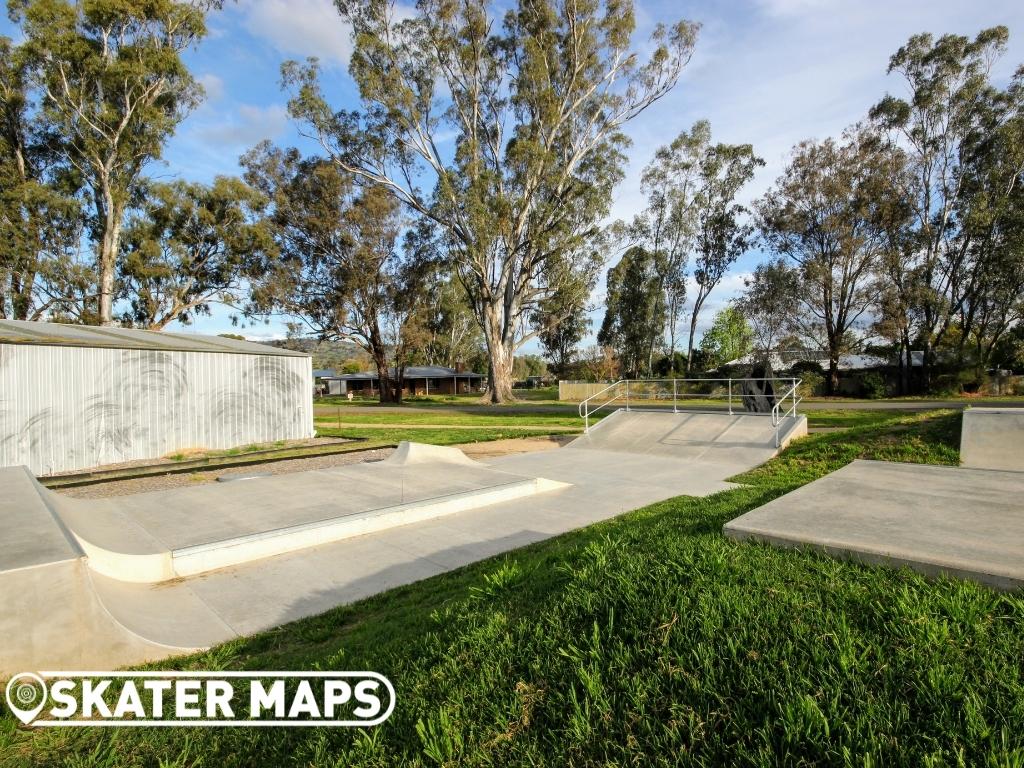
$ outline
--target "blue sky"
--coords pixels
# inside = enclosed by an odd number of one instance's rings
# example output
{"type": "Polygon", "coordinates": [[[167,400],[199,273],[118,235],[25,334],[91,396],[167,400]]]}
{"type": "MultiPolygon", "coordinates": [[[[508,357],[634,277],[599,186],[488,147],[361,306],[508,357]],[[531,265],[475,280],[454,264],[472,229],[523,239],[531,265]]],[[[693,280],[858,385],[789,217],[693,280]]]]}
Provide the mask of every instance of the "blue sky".
{"type": "MultiPolygon", "coordinates": [[[[638,176],[655,149],[701,118],[710,119],[715,140],[751,144],[767,163],[743,194],[749,199],[764,191],[781,170],[791,146],[803,139],[835,135],[860,118],[887,91],[903,94],[902,83],[885,75],[888,58],[909,36],[918,32],[973,34],[985,27],[1005,23],[1011,30],[1010,48],[995,70],[996,81],[1005,82],[1024,58],[1024,3],[1010,0],[962,2],[943,0],[733,0],[715,3],[637,0],[637,44],[642,46],[653,24],[687,18],[703,24],[695,55],[675,90],[627,126],[633,141],[627,178],[616,190],[613,218],[631,218],[642,206],[638,176]]],[[[286,115],[285,98],[278,85],[281,61],[315,55],[322,60],[326,85],[337,107],[356,108],[355,93],[346,70],[351,41],[330,0],[242,0],[209,17],[210,35],[187,57],[188,65],[207,88],[207,100],[185,122],[167,148],[164,162],[149,169],[151,176],[208,181],[218,174],[239,174],[238,156],[262,139],[303,145],[286,115]]],[[[743,258],[708,302],[703,325],[736,291],[761,254],[752,253],[743,258]]],[[[199,318],[189,330],[211,334],[232,330],[227,311],[217,310],[212,318],[199,318]]],[[[283,335],[282,323],[240,330],[253,338],[283,335]]]]}

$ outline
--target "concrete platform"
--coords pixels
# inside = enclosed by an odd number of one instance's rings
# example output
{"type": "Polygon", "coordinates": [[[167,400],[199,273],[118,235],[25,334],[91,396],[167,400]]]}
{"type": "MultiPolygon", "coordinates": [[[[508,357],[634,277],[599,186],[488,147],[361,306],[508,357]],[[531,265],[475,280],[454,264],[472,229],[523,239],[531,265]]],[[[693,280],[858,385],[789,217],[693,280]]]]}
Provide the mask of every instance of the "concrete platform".
{"type": "Polygon", "coordinates": [[[960,453],[963,466],[1024,472],[1024,408],[971,408],[964,409],[962,423],[960,453]]]}
{"type": "MultiPolygon", "coordinates": [[[[349,465],[327,470],[255,478],[229,486],[214,484],[98,500],[71,499],[39,486],[31,475],[15,469],[19,496],[18,515],[34,519],[9,518],[13,536],[25,536],[44,527],[34,520],[49,511],[53,518],[44,532],[48,535],[16,550],[30,555],[43,547],[47,553],[56,547],[58,537],[87,555],[90,569],[115,580],[152,583],[200,573],[460,511],[553,490],[563,484],[499,471],[468,459],[456,449],[405,443],[387,461],[349,465]]],[[[33,555],[34,559],[52,559],[52,555],[33,555]]]]}
{"type": "MultiPolygon", "coordinates": [[[[15,582],[13,573],[0,571],[0,600],[16,589],[22,594],[0,617],[0,676],[30,668],[79,668],[135,664],[201,648],[307,616],[675,496],[704,495],[736,487],[726,479],[775,455],[775,430],[769,417],[621,412],[564,449],[473,462],[454,449],[407,446],[385,462],[95,501],[69,499],[36,486],[37,507],[66,525],[65,551],[55,537],[39,560],[86,551],[64,562],[62,573],[52,561],[15,582]],[[358,535],[302,541],[302,547],[212,570],[199,556],[190,561],[196,573],[153,584],[119,578],[104,553],[160,560],[160,567],[180,568],[206,547],[225,551],[285,533],[305,535],[310,528],[365,520],[412,505],[427,506],[440,501],[444,511],[416,520],[407,517],[358,535]],[[471,505],[447,504],[466,495],[477,500],[471,505]],[[48,604],[50,590],[61,593],[48,604]]],[[[805,419],[788,419],[781,431],[786,441],[806,432],[805,419]]]]}
{"type": "Polygon", "coordinates": [[[724,525],[725,536],[739,540],[753,539],[787,547],[807,547],[866,562],[900,567],[905,566],[932,576],[947,575],[971,579],[1003,590],[1024,587],[1024,473],[1006,471],[857,460],[835,472],[783,496],[724,525]]]}

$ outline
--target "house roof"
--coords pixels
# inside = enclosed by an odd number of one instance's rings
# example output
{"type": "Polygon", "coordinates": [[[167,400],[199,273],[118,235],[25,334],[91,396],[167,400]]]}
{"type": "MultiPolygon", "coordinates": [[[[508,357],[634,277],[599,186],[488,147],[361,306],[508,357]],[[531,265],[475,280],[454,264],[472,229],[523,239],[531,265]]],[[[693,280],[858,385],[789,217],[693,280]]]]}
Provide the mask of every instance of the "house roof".
{"type": "Polygon", "coordinates": [[[0,344],[13,344],[164,351],[212,352],[255,355],[305,357],[309,354],[258,343],[216,336],[131,329],[107,326],[99,327],[32,321],[0,320],[0,344]]]}
{"type": "MultiPolygon", "coordinates": [[[[453,368],[438,366],[409,366],[404,369],[404,379],[431,378],[484,378],[481,374],[467,371],[458,372],[453,368]]],[[[368,371],[351,374],[347,374],[331,377],[337,379],[348,381],[377,380],[379,375],[375,372],[368,371]]],[[[392,367],[391,376],[396,375],[396,371],[392,367]]]]}
{"type": "MultiPolygon", "coordinates": [[[[816,362],[826,371],[829,367],[829,361],[827,357],[822,357],[818,353],[799,350],[781,350],[770,354],[770,361],[773,369],[780,370],[785,370],[795,363],[801,361],[816,362]]],[[[867,354],[844,354],[839,357],[839,370],[863,370],[899,364],[897,362],[880,356],[867,354]]],[[[754,363],[754,355],[750,354],[727,363],[724,365],[749,365],[754,363]]],[[[923,352],[917,351],[911,351],[911,366],[919,367],[923,365],[923,352]]]]}
{"type": "Polygon", "coordinates": [[[312,374],[314,378],[333,378],[337,375],[334,369],[313,369],[312,374]]]}

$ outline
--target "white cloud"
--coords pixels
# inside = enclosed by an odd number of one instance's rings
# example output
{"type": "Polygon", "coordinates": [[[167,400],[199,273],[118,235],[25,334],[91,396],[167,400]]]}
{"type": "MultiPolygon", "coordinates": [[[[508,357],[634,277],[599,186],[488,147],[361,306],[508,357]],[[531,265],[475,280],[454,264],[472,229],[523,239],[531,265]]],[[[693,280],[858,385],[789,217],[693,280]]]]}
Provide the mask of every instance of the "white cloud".
{"type": "Polygon", "coordinates": [[[325,65],[346,66],[352,51],[352,42],[349,26],[343,21],[331,0],[243,0],[240,4],[243,16],[243,25],[251,34],[269,41],[282,55],[303,58],[316,55],[325,65]]]}
{"type": "Polygon", "coordinates": [[[205,73],[197,78],[198,82],[202,85],[206,93],[207,102],[213,102],[218,101],[224,96],[224,82],[222,78],[212,73],[205,73]]]}
{"type": "Polygon", "coordinates": [[[275,139],[283,133],[288,123],[288,116],[285,106],[278,104],[264,107],[251,105],[242,105],[237,108],[235,114],[222,123],[206,126],[198,129],[197,134],[203,141],[228,149],[247,148],[265,139],[275,139]]]}

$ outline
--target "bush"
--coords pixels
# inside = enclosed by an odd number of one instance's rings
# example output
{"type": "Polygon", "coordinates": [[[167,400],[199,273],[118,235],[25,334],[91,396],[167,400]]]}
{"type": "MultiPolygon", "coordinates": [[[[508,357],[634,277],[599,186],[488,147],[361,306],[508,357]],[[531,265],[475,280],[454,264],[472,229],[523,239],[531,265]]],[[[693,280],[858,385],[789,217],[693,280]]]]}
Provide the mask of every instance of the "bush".
{"type": "Polygon", "coordinates": [[[807,374],[814,374],[820,377],[824,378],[825,370],[817,361],[809,360],[802,360],[794,363],[790,369],[794,375],[801,377],[807,374]]]}
{"type": "Polygon", "coordinates": [[[820,373],[810,370],[799,372],[794,367],[793,374],[802,380],[798,388],[798,395],[802,398],[823,395],[825,390],[825,377],[820,373]]]}
{"type": "Polygon", "coordinates": [[[879,372],[873,371],[869,371],[861,377],[861,387],[863,396],[869,399],[881,399],[886,397],[887,393],[887,389],[884,377],[879,372]]]}

